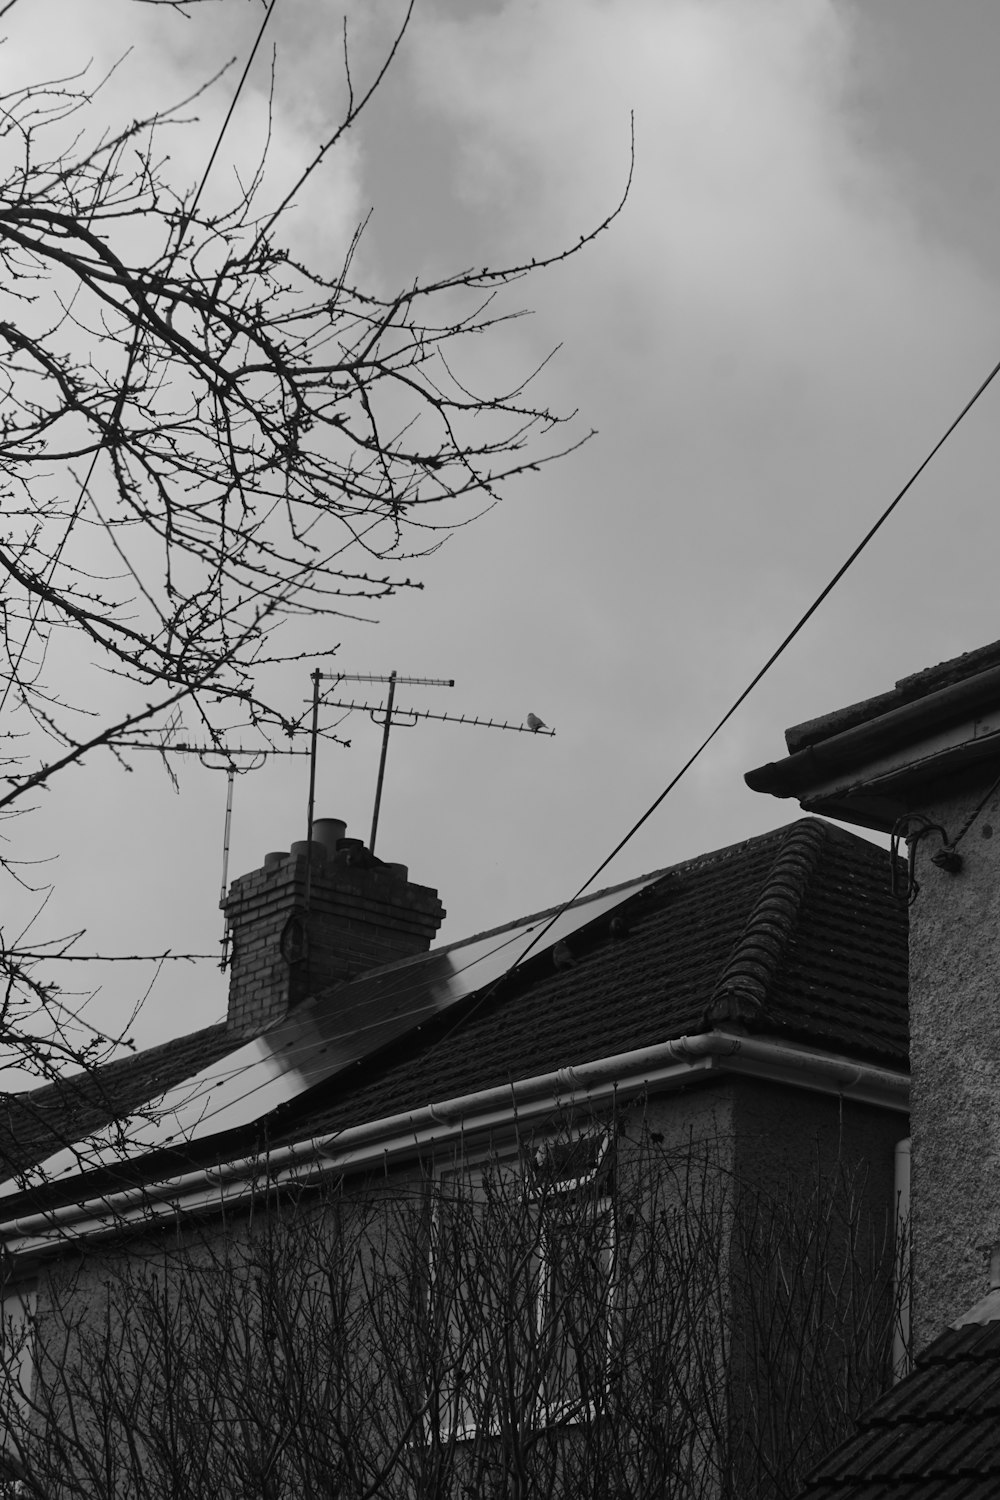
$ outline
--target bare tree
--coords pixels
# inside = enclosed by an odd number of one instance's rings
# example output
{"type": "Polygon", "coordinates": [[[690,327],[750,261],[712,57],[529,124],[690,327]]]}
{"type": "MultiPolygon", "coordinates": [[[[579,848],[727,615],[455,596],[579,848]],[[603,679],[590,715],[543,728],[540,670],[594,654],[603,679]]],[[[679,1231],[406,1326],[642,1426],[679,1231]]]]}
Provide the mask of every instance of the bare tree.
{"type": "MultiPolygon", "coordinates": [[[[531,372],[509,389],[473,390],[462,370],[463,351],[519,312],[501,292],[572,251],[498,268],[465,269],[384,292],[358,279],[363,223],[329,264],[312,264],[297,249],[295,213],[322,184],[322,172],[371,100],[402,42],[410,12],[371,77],[356,80],[344,21],[342,116],[290,182],[275,183],[267,167],[268,114],[262,112],[260,161],[229,202],[220,204],[218,157],[232,110],[215,141],[205,141],[205,169],[198,181],[177,181],[169,152],[172,136],[192,129],[201,94],[109,128],[100,83],[87,75],[19,84],[0,99],[0,577],[1,812],[24,811],[58,773],[99,748],[126,759],[131,747],[167,745],[181,709],[204,743],[224,747],[235,726],[265,749],[297,730],[299,714],[270,690],[274,668],[302,655],[302,641],[281,628],[303,616],[328,625],[413,584],[403,568],[495,500],[503,482],[566,451],[582,438],[531,396],[531,372]],[[93,682],[115,683],[114,709],[96,709],[93,682]]],[[[38,945],[9,933],[0,939],[0,1063],[51,1076],[105,1054],[109,1040],[80,1026],[43,960],[73,955],[73,943],[38,945]]],[[[267,5],[241,78],[227,73],[204,86],[239,96],[255,53],[269,44],[267,5]]],[[[9,0],[10,24],[28,17],[9,0]]],[[[5,875],[22,878],[8,857],[5,875]]]]}
{"type": "Polygon", "coordinates": [[[527,1142],[518,1154],[353,1189],[341,1183],[279,1202],[262,1194],[247,1217],[71,1256],[39,1278],[36,1310],[18,1324],[34,1357],[31,1384],[13,1327],[7,1350],[7,1459],[28,1495],[143,1500],[181,1494],[419,1500],[474,1496],[527,1500],[728,1500],[793,1496],[804,1475],[887,1382],[894,1311],[893,1248],[860,1175],[838,1166],[771,1191],[732,1178],[722,1141],[673,1150],[597,1129],[576,1137],[561,1155],[527,1142]]]}

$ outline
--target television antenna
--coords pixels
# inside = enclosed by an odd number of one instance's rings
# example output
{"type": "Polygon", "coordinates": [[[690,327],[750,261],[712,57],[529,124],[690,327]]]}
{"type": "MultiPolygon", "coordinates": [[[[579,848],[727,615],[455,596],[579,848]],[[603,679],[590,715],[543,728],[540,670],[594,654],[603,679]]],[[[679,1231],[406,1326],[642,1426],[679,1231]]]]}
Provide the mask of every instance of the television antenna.
{"type": "Polygon", "coordinates": [[[319,731],[319,710],[321,705],[348,711],[365,711],[383,731],[369,843],[369,850],[374,854],[385,772],[389,736],[393,725],[413,728],[420,719],[514,732],[554,736],[555,731],[546,727],[534,730],[525,725],[467,715],[454,715],[395,705],[395,690],[398,685],[425,687],[455,687],[455,680],[405,677],[394,671],[387,675],[322,672],[317,668],[312,674],[312,707],[307,837],[310,852],[314,817],[316,759],[319,731]],[[336,692],[338,684],[352,682],[389,685],[385,704],[364,701],[332,699],[321,693],[320,684],[325,681],[335,685],[325,692],[336,692]]]}
{"type": "MultiPolygon", "coordinates": [[[[227,783],[219,907],[224,909],[228,887],[228,874],[235,776],[258,769],[272,756],[304,756],[310,754],[310,750],[269,746],[253,747],[215,743],[200,744],[183,741],[163,741],[163,730],[150,730],[161,735],[159,742],[122,739],[112,739],[104,742],[110,749],[151,751],[160,754],[176,788],[176,779],[166,760],[167,755],[191,755],[197,757],[206,769],[226,771],[227,783]],[[239,758],[246,758],[248,762],[238,771],[239,758]],[[212,765],[212,757],[222,761],[221,765],[212,765]]],[[[228,926],[224,923],[219,967],[224,970],[228,963],[228,926]]],[[[168,732],[176,732],[172,726],[168,732]]]]}

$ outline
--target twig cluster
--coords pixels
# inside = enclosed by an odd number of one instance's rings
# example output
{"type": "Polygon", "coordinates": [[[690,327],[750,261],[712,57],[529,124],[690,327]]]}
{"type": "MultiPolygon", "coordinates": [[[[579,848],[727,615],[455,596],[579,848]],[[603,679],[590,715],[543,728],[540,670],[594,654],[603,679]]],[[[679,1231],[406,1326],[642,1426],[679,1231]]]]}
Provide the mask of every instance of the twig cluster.
{"type": "Polygon", "coordinates": [[[170,1230],[65,1261],[42,1277],[33,1314],[11,1323],[6,1386],[7,1452],[27,1495],[146,1500],[179,1494],[284,1497],[338,1494],[346,1500],[499,1497],[510,1500],[704,1500],[751,1495],[769,1500],[796,1495],[805,1473],[885,1385],[896,1306],[891,1228],[879,1217],[863,1175],[844,1163],[828,1163],[771,1186],[731,1173],[732,1152],[721,1139],[670,1150],[621,1134],[598,1168],[567,1177],[527,1141],[520,1155],[361,1187],[333,1184],[279,1202],[264,1186],[249,1216],[170,1230]],[[31,1345],[35,1377],[25,1380],[23,1350],[31,1345]]]}
{"type": "MultiPolygon", "coordinates": [[[[302,658],[301,644],[279,628],[296,617],[330,621],[371,607],[400,588],[419,587],[401,569],[494,501],[501,483],[566,451],[582,439],[531,393],[531,376],[507,390],[474,391],[459,369],[462,353],[516,313],[497,293],[579,248],[505,267],[466,269],[384,294],[364,288],[359,273],[360,225],[331,268],[308,263],[295,250],[295,211],[307,205],[321,170],[372,97],[401,42],[406,20],[368,85],[355,85],[344,31],[345,104],[340,120],[270,204],[266,140],[256,169],[229,202],[175,178],[168,150],[172,134],[193,128],[202,93],[109,131],[100,129],[102,94],[84,75],[12,88],[0,102],[0,811],[22,811],[59,773],[99,748],[126,760],[129,746],[168,745],[181,710],[201,742],[221,750],[237,727],[266,748],[299,728],[299,714],[267,695],[262,673],[302,658]],[[96,676],[64,671],[67,648],[93,663],[96,676]],[[109,674],[116,682],[115,713],[96,707],[109,674]]],[[[11,940],[0,952],[0,980],[52,1011],[55,995],[11,940]]],[[[12,1008],[0,1020],[0,1061],[21,1058],[12,1008]]]]}

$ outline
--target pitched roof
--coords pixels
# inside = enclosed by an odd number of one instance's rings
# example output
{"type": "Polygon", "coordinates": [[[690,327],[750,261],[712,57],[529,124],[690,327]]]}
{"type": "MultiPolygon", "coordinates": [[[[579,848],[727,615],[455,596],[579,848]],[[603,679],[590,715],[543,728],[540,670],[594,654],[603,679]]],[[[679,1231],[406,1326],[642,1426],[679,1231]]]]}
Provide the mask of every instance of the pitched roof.
{"type": "Polygon", "coordinates": [[[917,1357],[915,1371],[866,1412],[855,1435],[837,1449],[809,1479],[801,1500],[988,1500],[1000,1492],[1000,1323],[995,1298],[990,1321],[971,1320],[951,1327],[917,1357]]]}
{"type": "MultiPolygon", "coordinates": [[[[251,1115],[254,1140],[265,1127],[270,1143],[304,1139],[463,1094],[662,1042],[736,1020],[751,1032],[806,1042],[829,1052],[905,1069],[907,1062],[907,912],[889,893],[889,854],[860,837],[815,819],[805,820],[689,861],[577,905],[579,923],[566,940],[539,948],[512,972],[469,991],[438,1014],[426,1004],[407,1032],[348,1065],[311,1070],[307,1051],[339,1051],[328,1044],[345,1012],[365,1012],[383,990],[413,1005],[434,991],[442,972],[477,972],[470,955],[496,949],[518,957],[521,944],[504,944],[524,922],[373,971],[311,999],[292,1064],[295,1086],[284,1105],[251,1115]]],[[[234,1049],[236,1041],[218,1026],[121,1061],[87,1079],[8,1100],[7,1132],[16,1135],[19,1161],[42,1159],[41,1145],[75,1139],[125,1115],[234,1049]]],[[[218,1139],[217,1161],[236,1145],[232,1133],[200,1141],[197,1160],[204,1161],[218,1139]]],[[[250,1105],[256,1096],[235,1063],[230,1073],[250,1105]]],[[[79,1192],[70,1183],[43,1188],[45,1198],[79,1192]]]]}
{"type": "Polygon", "coordinates": [[[615,936],[609,916],[579,937],[572,965],[557,968],[550,954],[541,954],[532,972],[517,976],[480,1007],[474,997],[464,1016],[446,1015],[386,1054],[357,1069],[355,1081],[297,1111],[286,1132],[320,1134],[354,1123],[400,1113],[432,1100],[448,1098],[707,1029],[715,1022],[739,1019],[749,1031],[811,1043],[831,1052],[907,1068],[907,912],[889,894],[889,852],[817,818],[804,820],[672,867],[624,908],[628,935],[615,936]]]}

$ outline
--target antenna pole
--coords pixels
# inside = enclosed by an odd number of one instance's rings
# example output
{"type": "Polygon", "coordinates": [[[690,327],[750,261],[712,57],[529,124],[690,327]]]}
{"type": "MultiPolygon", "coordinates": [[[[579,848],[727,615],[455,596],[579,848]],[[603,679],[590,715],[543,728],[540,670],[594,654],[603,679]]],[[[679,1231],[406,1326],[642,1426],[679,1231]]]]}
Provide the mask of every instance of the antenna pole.
{"type": "Polygon", "coordinates": [[[375,844],[389,736],[391,726],[396,680],[396,671],[390,673],[388,697],[384,723],[382,742],[369,847],[370,852],[374,854],[375,844]]]}
{"type": "Polygon", "coordinates": [[[228,887],[228,870],[234,783],[235,773],[235,768],[231,763],[227,772],[227,796],[224,829],[224,841],[220,898],[220,908],[225,905],[228,887]]]}
{"type": "Polygon", "coordinates": [[[310,766],[307,821],[306,910],[309,908],[311,892],[312,838],[313,829],[318,735],[318,724],[320,681],[321,675],[317,667],[311,675],[313,687],[310,750],[310,766]]]}
{"type": "MultiPolygon", "coordinates": [[[[220,909],[224,910],[227,896],[229,852],[234,782],[236,772],[234,764],[230,761],[227,774],[227,795],[224,832],[224,841],[220,898],[220,909]]],[[[224,971],[227,967],[229,955],[228,951],[229,927],[228,921],[224,921],[223,934],[221,941],[220,969],[224,971]]]]}
{"type": "Polygon", "coordinates": [[[372,854],[375,849],[390,731],[394,724],[401,727],[414,727],[419,720],[424,719],[553,738],[555,731],[539,722],[519,724],[474,716],[439,713],[408,707],[395,708],[395,690],[397,685],[455,687],[455,679],[435,679],[400,676],[395,670],[388,676],[366,673],[322,672],[317,669],[311,674],[313,683],[311,751],[311,761],[309,808],[309,833],[311,841],[319,707],[365,712],[383,731],[369,845],[372,854]],[[321,680],[337,684],[327,692],[340,691],[345,682],[389,684],[386,704],[349,699],[341,702],[319,692],[321,680]]]}

